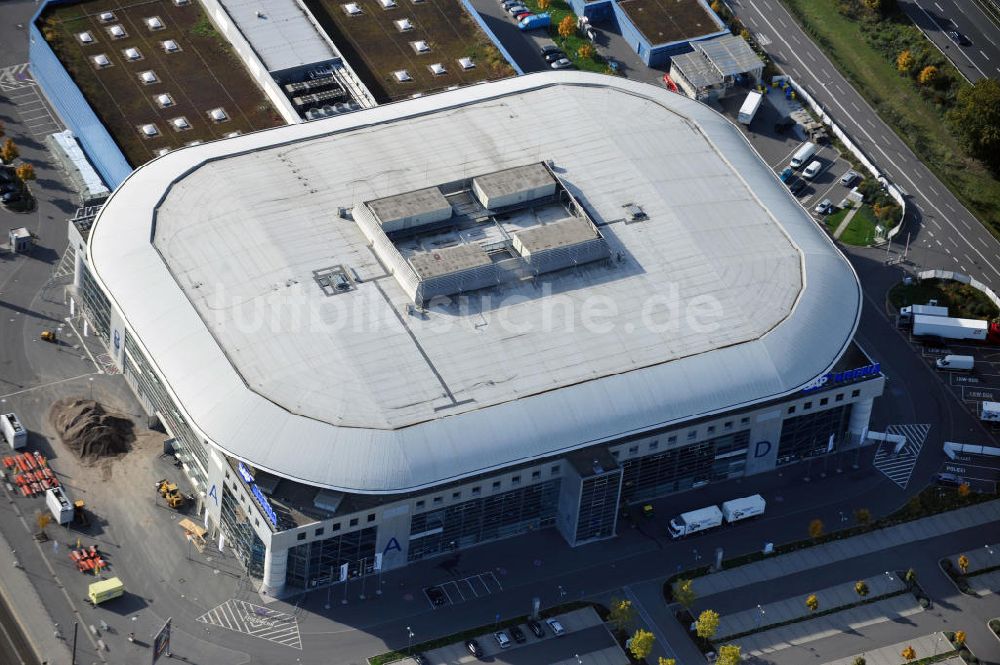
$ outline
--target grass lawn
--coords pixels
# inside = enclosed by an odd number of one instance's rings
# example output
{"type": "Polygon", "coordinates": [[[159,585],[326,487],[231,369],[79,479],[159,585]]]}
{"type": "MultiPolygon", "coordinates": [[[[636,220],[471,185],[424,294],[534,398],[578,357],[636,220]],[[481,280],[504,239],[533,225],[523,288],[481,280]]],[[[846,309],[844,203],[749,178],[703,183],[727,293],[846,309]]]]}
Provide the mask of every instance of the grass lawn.
{"type": "Polygon", "coordinates": [[[581,46],[591,44],[587,39],[579,35],[576,30],[568,37],[561,37],[558,32],[558,24],[567,16],[572,16],[575,25],[577,18],[568,3],[563,0],[552,0],[549,6],[544,10],[539,7],[538,0],[524,0],[524,4],[533,12],[538,13],[548,12],[551,17],[551,24],[548,30],[549,37],[565,52],[567,56],[580,70],[601,73],[609,73],[607,61],[595,51],[593,58],[581,58],[578,53],[581,46]]]}
{"type": "Polygon", "coordinates": [[[929,279],[907,285],[898,283],[889,293],[890,302],[897,308],[914,304],[925,304],[935,298],[939,305],[949,307],[949,314],[954,317],[992,320],[1000,316],[1000,310],[980,291],[969,285],[949,280],[929,279]]]}
{"type": "Polygon", "coordinates": [[[831,234],[834,233],[837,228],[843,220],[849,210],[848,208],[842,208],[827,216],[825,220],[825,224],[831,234]]]}
{"type": "MultiPolygon", "coordinates": [[[[995,235],[1000,237],[1000,184],[978,163],[966,157],[960,145],[944,124],[942,111],[918,90],[910,79],[898,73],[893,63],[868,43],[859,23],[846,18],[836,10],[836,0],[782,0],[827,53],[835,65],[917,155],[982,222],[995,235]]],[[[901,183],[906,189],[913,189],[909,183],[901,183]]],[[[899,21],[909,21],[904,15],[899,21]]]]}
{"type": "MultiPolygon", "coordinates": [[[[854,216],[838,240],[846,244],[858,246],[869,246],[875,238],[875,228],[878,223],[870,206],[864,205],[854,216]]],[[[850,210],[845,207],[826,217],[825,223],[831,234],[835,232],[850,210]]]]}
{"type": "Polygon", "coordinates": [[[40,30],[93,109],[134,168],[153,158],[157,149],[181,147],[190,142],[219,139],[233,131],[246,132],[286,124],[245,69],[228,42],[215,31],[198,2],[179,7],[169,0],[161,0],[115,7],[102,0],[89,0],[78,3],[49,6],[39,21],[40,30]],[[158,136],[145,139],[138,127],[149,123],[158,127],[158,136]],[[228,117],[219,123],[212,120],[207,112],[220,106],[228,117]],[[142,84],[138,73],[149,70],[156,72],[156,83],[142,84]],[[182,115],[191,127],[177,132],[169,122],[182,115]],[[160,17],[164,29],[150,31],[144,20],[151,17],[160,17]],[[162,40],[175,40],[181,49],[175,53],[165,53],[162,40]],[[174,103],[164,109],[156,102],[156,95],[169,94],[174,103]],[[121,25],[127,35],[115,40],[107,30],[114,25],[121,25]],[[109,67],[98,68],[91,59],[101,53],[109,59],[109,67]],[[107,23],[100,22],[98,13],[113,8],[114,19],[107,23]],[[136,47],[142,58],[131,62],[122,51],[136,47]],[[83,44],[76,35],[87,30],[94,38],[92,44],[83,44]]]}
{"type": "Polygon", "coordinates": [[[410,0],[398,0],[394,7],[385,10],[377,1],[359,2],[363,13],[350,17],[343,9],[341,0],[306,0],[306,4],[378,101],[383,102],[406,98],[416,94],[514,76],[514,70],[458,0],[425,0],[415,3],[410,0]],[[457,60],[464,57],[471,57],[476,67],[464,71],[457,60]],[[407,18],[413,23],[413,28],[402,33],[395,22],[407,18]],[[412,81],[398,82],[393,74],[404,69],[412,76],[412,81]],[[417,54],[412,42],[426,41],[431,50],[417,54]],[[442,74],[434,74],[428,67],[437,62],[447,70],[442,74]]]}

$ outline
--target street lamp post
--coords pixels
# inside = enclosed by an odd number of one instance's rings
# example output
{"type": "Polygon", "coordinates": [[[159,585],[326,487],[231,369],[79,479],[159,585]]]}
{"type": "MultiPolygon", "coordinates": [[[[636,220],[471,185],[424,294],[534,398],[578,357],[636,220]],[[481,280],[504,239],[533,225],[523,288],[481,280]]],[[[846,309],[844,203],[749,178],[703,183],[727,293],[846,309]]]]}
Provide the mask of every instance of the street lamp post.
{"type": "Polygon", "coordinates": [[[408,656],[412,654],[410,653],[412,646],[412,639],[414,636],[414,632],[412,631],[410,626],[406,626],[408,640],[407,653],[408,656]]]}

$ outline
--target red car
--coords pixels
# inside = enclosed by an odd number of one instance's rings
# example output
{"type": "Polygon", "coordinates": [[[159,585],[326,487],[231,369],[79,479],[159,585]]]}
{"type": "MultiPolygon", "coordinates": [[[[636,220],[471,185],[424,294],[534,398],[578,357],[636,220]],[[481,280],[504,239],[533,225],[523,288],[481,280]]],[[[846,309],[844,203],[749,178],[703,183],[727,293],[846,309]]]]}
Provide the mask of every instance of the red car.
{"type": "Polygon", "coordinates": [[[663,82],[666,87],[672,92],[679,92],[678,88],[675,82],[671,78],[668,74],[664,74],[663,78],[663,82]]]}
{"type": "Polygon", "coordinates": [[[527,12],[523,12],[516,15],[515,18],[516,22],[520,22],[523,19],[530,16],[534,16],[534,13],[529,11],[527,12]]]}

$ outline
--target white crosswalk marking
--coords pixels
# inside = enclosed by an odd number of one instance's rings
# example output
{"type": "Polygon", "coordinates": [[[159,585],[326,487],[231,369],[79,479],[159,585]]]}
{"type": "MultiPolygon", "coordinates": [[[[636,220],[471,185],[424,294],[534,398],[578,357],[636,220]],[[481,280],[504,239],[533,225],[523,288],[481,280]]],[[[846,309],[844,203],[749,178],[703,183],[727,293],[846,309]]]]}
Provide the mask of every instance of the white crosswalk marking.
{"type": "Polygon", "coordinates": [[[232,599],[209,611],[197,619],[200,622],[225,628],[236,632],[240,632],[296,649],[302,650],[301,638],[296,616],[272,610],[237,599],[232,599]]]}
{"type": "Polygon", "coordinates": [[[19,89],[24,87],[36,85],[31,75],[29,68],[29,63],[22,63],[16,65],[0,68],[0,91],[6,92],[19,89]]]}
{"type": "Polygon", "coordinates": [[[919,456],[920,452],[929,432],[931,425],[927,424],[909,424],[905,425],[891,425],[886,428],[886,434],[903,435],[907,441],[898,454],[894,453],[895,444],[889,441],[881,442],[874,459],[873,465],[887,477],[902,488],[906,488],[919,456]]]}

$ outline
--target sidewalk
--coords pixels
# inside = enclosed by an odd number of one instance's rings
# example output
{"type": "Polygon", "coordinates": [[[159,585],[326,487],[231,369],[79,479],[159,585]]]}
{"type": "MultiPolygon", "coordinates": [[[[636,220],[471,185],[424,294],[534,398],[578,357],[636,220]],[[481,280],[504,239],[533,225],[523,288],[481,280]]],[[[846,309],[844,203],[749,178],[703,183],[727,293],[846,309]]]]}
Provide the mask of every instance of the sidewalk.
{"type": "MultiPolygon", "coordinates": [[[[11,551],[10,564],[0,565],[0,592],[40,661],[46,661],[50,663],[69,663],[71,659],[70,649],[65,639],[56,638],[54,623],[45,610],[41,600],[26,573],[20,566],[10,565],[17,562],[19,557],[38,555],[34,552],[15,553],[4,536],[0,532],[0,551],[11,551]]],[[[72,626],[60,626],[61,634],[72,639],[72,626]]],[[[86,625],[80,625],[80,631],[87,630],[86,625]]]]}
{"type": "MultiPolygon", "coordinates": [[[[910,645],[916,653],[917,660],[952,650],[952,646],[941,632],[930,635],[922,636],[910,641],[899,643],[879,649],[866,652],[864,656],[867,665],[900,665],[903,661],[901,651],[910,645]]],[[[825,665],[853,665],[855,655],[826,663],[825,665]]],[[[938,665],[964,664],[962,660],[956,656],[955,658],[940,662],[938,665]]]]}
{"type": "Polygon", "coordinates": [[[851,221],[860,208],[856,207],[850,209],[836,229],[833,234],[833,239],[839,239],[848,226],[851,221]]]}
{"type": "Polygon", "coordinates": [[[995,500],[878,530],[850,538],[833,541],[694,579],[694,586],[698,597],[703,598],[752,584],[776,579],[878,551],[906,546],[919,541],[948,534],[959,530],[987,525],[1000,519],[1000,501],[995,500]]]}

